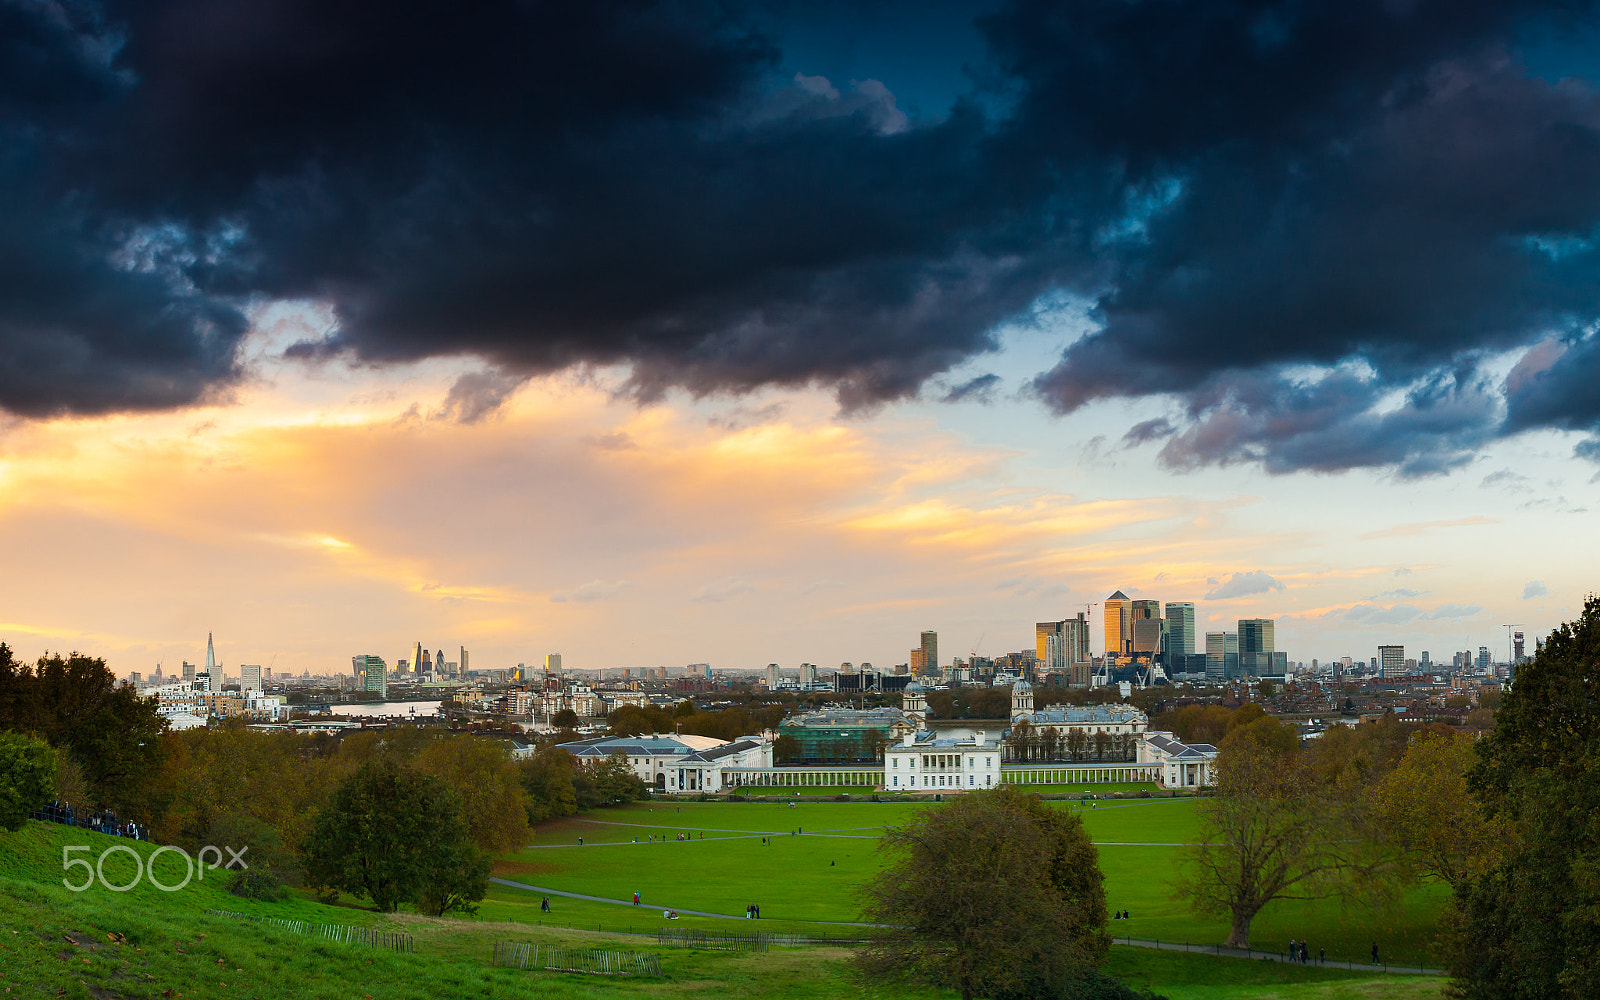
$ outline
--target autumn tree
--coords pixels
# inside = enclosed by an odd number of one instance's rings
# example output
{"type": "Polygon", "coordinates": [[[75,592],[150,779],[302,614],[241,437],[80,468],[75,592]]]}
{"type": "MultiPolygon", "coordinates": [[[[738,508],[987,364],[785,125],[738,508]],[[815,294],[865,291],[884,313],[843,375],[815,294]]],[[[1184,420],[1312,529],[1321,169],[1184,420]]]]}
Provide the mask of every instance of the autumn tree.
{"type": "Polygon", "coordinates": [[[1395,852],[1407,875],[1440,881],[1459,891],[1502,861],[1513,835],[1503,816],[1487,816],[1468,784],[1467,773],[1477,760],[1472,739],[1445,729],[1418,733],[1395,768],[1372,785],[1368,795],[1374,832],[1395,852]]]}
{"type": "Polygon", "coordinates": [[[483,851],[498,852],[522,847],[529,842],[527,795],[507,745],[502,740],[467,737],[436,739],[416,757],[416,768],[448,781],[460,796],[472,839],[483,851]]]}
{"type": "Polygon", "coordinates": [[[519,763],[520,778],[525,794],[525,807],[529,824],[570,815],[578,810],[573,776],[576,762],[568,752],[556,746],[546,746],[539,749],[534,756],[519,763]]]}
{"type": "Polygon", "coordinates": [[[1223,915],[1230,920],[1227,947],[1248,948],[1251,921],[1272,900],[1313,898],[1327,893],[1332,878],[1349,863],[1329,827],[1330,815],[1299,755],[1295,734],[1272,718],[1262,718],[1231,731],[1223,740],[1216,763],[1217,781],[1215,794],[1196,805],[1201,827],[1198,842],[1182,851],[1184,875],[1175,884],[1176,893],[1198,913],[1223,915]]]}
{"type": "Polygon", "coordinates": [[[859,952],[853,964],[863,980],[917,982],[955,989],[964,997],[1016,998],[1060,995],[1064,988],[1092,973],[1108,954],[1106,901],[1096,852],[1077,815],[1046,807],[1038,797],[1005,788],[969,794],[921,813],[905,825],[889,829],[879,846],[891,858],[881,873],[860,890],[866,920],[896,928],[859,952]]]}

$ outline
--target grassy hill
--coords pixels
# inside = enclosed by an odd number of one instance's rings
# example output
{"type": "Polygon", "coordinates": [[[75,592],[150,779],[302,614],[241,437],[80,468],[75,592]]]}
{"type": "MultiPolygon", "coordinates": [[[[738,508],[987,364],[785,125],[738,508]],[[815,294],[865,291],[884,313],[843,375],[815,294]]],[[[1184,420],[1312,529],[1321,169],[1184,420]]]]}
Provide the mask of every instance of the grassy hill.
{"type": "MultiPolygon", "coordinates": [[[[663,947],[650,937],[495,922],[430,919],[407,914],[385,916],[349,906],[327,906],[301,896],[280,904],[245,901],[227,893],[221,871],[166,893],[144,881],[125,893],[99,886],[77,893],[62,886],[62,848],[87,844],[91,860],[111,846],[131,847],[148,857],[153,846],[34,822],[16,834],[0,833],[0,989],[14,996],[144,1000],[173,997],[334,998],[397,1000],[432,998],[676,998],[779,997],[805,1000],[844,996],[951,1000],[950,992],[863,987],[846,977],[842,948],[776,949],[763,953],[663,947]],[[493,944],[505,940],[654,952],[662,957],[663,977],[634,979],[491,968],[493,944]],[[407,931],[417,940],[415,953],[405,954],[318,939],[258,923],[205,914],[208,909],[407,931]]],[[[1430,1000],[1439,996],[1440,980],[1380,976],[1116,948],[1111,972],[1180,1000],[1344,1000],[1430,1000]]],[[[120,851],[105,857],[104,876],[115,886],[132,881],[133,861],[120,851]]],[[[159,878],[170,885],[182,880],[184,866],[170,852],[155,863],[159,878]]],[[[81,867],[67,874],[74,883],[83,880],[81,867]]],[[[725,920],[719,930],[748,926],[725,920]]],[[[632,907],[608,907],[628,918],[632,907]]],[[[664,847],[689,847],[672,839],[664,847]]]]}

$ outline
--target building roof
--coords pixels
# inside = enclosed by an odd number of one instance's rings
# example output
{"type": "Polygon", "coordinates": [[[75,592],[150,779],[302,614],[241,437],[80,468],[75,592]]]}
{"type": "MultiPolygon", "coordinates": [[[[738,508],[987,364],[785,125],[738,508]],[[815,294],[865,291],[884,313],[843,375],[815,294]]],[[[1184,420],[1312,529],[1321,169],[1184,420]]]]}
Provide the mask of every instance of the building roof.
{"type": "Polygon", "coordinates": [[[989,733],[984,734],[984,742],[980,744],[975,742],[976,737],[966,739],[939,736],[930,729],[918,733],[914,744],[910,748],[901,743],[888,746],[885,751],[904,751],[910,749],[921,751],[932,749],[997,749],[1000,742],[997,733],[991,738],[989,733]]]}
{"type": "Polygon", "coordinates": [[[1106,600],[1129,600],[1126,594],[1119,590],[1118,590],[1113,594],[1106,600]]]}
{"type": "Polygon", "coordinates": [[[1201,759],[1215,757],[1217,753],[1217,747],[1207,744],[1185,744],[1166,734],[1147,734],[1146,739],[1147,743],[1159,749],[1170,759],[1201,759]]]}
{"type": "MultiPolygon", "coordinates": [[[[676,756],[693,754],[710,748],[692,746],[679,737],[656,734],[647,736],[603,737],[576,741],[560,744],[560,748],[575,756],[583,758],[603,758],[619,752],[627,756],[676,756]]],[[[695,742],[703,742],[711,738],[698,737],[695,742]]],[[[724,742],[712,740],[713,745],[720,745],[724,742]]]]}
{"type": "Polygon", "coordinates": [[[1017,713],[1013,721],[1028,720],[1034,727],[1061,726],[1111,725],[1147,722],[1147,716],[1139,709],[1126,705],[1097,705],[1093,706],[1055,706],[1030,712],[1017,713]]]}
{"type": "Polygon", "coordinates": [[[1016,681],[1012,688],[1013,693],[1024,692],[1032,692],[1033,686],[1026,679],[1016,681]]]}
{"type": "Polygon", "coordinates": [[[762,745],[759,741],[751,739],[742,739],[735,742],[725,744],[689,755],[679,762],[712,762],[734,754],[757,749],[762,745]]]}
{"type": "Polygon", "coordinates": [[[905,714],[901,709],[890,707],[863,710],[843,708],[829,708],[800,715],[783,721],[779,728],[818,728],[841,727],[884,728],[907,721],[905,714]]]}

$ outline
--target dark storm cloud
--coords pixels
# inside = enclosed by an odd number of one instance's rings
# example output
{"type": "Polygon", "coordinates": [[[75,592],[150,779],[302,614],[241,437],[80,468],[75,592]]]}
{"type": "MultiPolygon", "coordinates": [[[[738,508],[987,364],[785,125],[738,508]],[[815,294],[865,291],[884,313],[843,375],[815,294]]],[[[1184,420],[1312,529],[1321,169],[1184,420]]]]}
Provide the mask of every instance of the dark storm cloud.
{"type": "MultiPolygon", "coordinates": [[[[1536,79],[1520,63],[1518,33],[1587,14],[1590,4],[1496,0],[1012,3],[980,20],[992,60],[975,69],[975,93],[936,119],[910,119],[884,84],[779,71],[783,19],[807,15],[791,5],[757,12],[710,2],[374,3],[369,0],[168,0],[134,4],[0,0],[0,405],[28,414],[180,405],[235,381],[246,307],[261,298],[309,298],[332,304],[335,332],[291,353],[390,362],[471,353],[499,370],[457,383],[444,415],[481,420],[523,377],[576,364],[629,364],[634,395],[737,393],[768,385],[826,385],[851,409],[917,393],[928,380],[995,346],[994,329],[1059,290],[1094,296],[1101,327],[1074,343],[1032,389],[1059,413],[1112,397],[1162,396],[1172,411],[1129,430],[1125,445],[1161,440],[1160,462],[1173,469],[1251,461],[1274,471],[1384,466],[1415,476],[1455,468],[1495,436],[1538,427],[1600,428],[1595,320],[1600,314],[1600,103],[1588,82],[1536,79]],[[1493,355],[1528,350],[1503,385],[1484,372],[1493,355]]],[[[949,391],[948,399],[982,398],[996,383],[979,378],[949,391]]]]}

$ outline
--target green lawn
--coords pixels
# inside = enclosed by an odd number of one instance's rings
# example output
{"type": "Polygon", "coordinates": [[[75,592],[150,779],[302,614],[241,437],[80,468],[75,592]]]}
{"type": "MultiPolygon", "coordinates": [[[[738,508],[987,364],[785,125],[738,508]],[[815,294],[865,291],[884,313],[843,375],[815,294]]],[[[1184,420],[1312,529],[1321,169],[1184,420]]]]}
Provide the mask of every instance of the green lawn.
{"type": "MultiPolygon", "coordinates": [[[[852,890],[880,868],[877,841],[884,827],[903,821],[929,802],[665,803],[659,801],[587,814],[538,827],[534,848],[502,859],[497,875],[526,884],[626,901],[636,889],[657,915],[663,906],[739,915],[749,903],[761,904],[764,922],[825,921],[846,922],[860,919],[852,890]]],[[[1111,908],[1130,911],[1131,920],[1111,923],[1118,936],[1216,944],[1228,934],[1224,919],[1195,917],[1170,898],[1178,845],[1192,840],[1197,832],[1194,798],[1134,798],[1090,801],[1055,801],[1051,805],[1079,814],[1098,845],[1111,908]]],[[[1272,903],[1252,925],[1253,944],[1264,950],[1282,950],[1291,936],[1326,949],[1329,959],[1365,961],[1375,941],[1390,962],[1429,963],[1435,915],[1444,897],[1440,890],[1416,890],[1396,912],[1381,913],[1328,900],[1272,903]]],[[[630,926],[632,909],[560,898],[552,904],[606,930],[630,926]]],[[[504,920],[524,905],[521,894],[509,889],[495,891],[493,913],[504,920]]],[[[728,922],[704,921],[707,927],[726,927],[728,922]]]]}
{"type": "MultiPolygon", "coordinates": [[[[663,946],[648,937],[598,934],[553,925],[601,910],[621,921],[644,923],[642,909],[559,899],[546,927],[378,914],[363,909],[325,906],[300,896],[283,903],[253,903],[228,895],[216,871],[176,892],[162,892],[145,882],[125,893],[97,886],[80,893],[62,887],[61,848],[85,843],[95,859],[109,846],[129,846],[147,856],[152,846],[44,824],[32,823],[16,834],[0,833],[0,989],[19,996],[59,996],[78,1000],[237,997],[283,1000],[342,997],[405,1000],[538,996],[552,1000],[787,998],[810,1000],[843,996],[951,1000],[952,992],[861,985],[848,977],[843,948],[819,947],[752,953],[663,946]],[[656,979],[624,979],[491,968],[488,961],[495,941],[512,940],[654,952],[662,957],[664,975],[656,979]],[[204,915],[209,908],[297,918],[315,923],[362,924],[406,930],[417,938],[416,953],[404,955],[325,941],[254,923],[204,915]],[[124,944],[109,939],[111,932],[127,936],[124,944]]],[[[1434,1000],[1443,984],[1438,978],[1379,976],[1116,947],[1109,971],[1179,1000],[1434,1000]]],[[[663,852],[736,847],[750,841],[708,835],[705,842],[554,849],[581,867],[606,856],[675,861],[663,852]]],[[[905,808],[884,807],[881,815],[854,814],[842,805],[804,816],[818,830],[851,831],[855,824],[907,815],[905,808]]],[[[500,908],[515,919],[537,916],[537,897],[506,890],[487,901],[480,918],[500,908]]],[[[789,865],[804,861],[810,852],[844,838],[790,837],[789,865]]],[[[1138,818],[1110,808],[1092,810],[1085,822],[1127,830],[1138,818]]],[[[116,885],[132,880],[133,864],[121,851],[106,856],[105,875],[116,885]]],[[[701,819],[720,824],[707,829],[726,835],[747,814],[708,811],[701,819]]],[[[671,926],[741,931],[751,925],[738,921],[685,921],[671,926]]],[[[163,882],[176,883],[183,867],[169,854],[157,867],[163,882]]],[[[660,821],[668,816],[659,807],[630,810],[631,818],[660,821]]],[[[1162,817],[1153,809],[1147,820],[1181,829],[1182,815],[1162,817]]],[[[819,926],[762,920],[764,931],[819,926]]],[[[823,884],[809,875],[788,881],[823,884]]],[[[766,850],[782,852],[781,839],[766,850]]]]}

